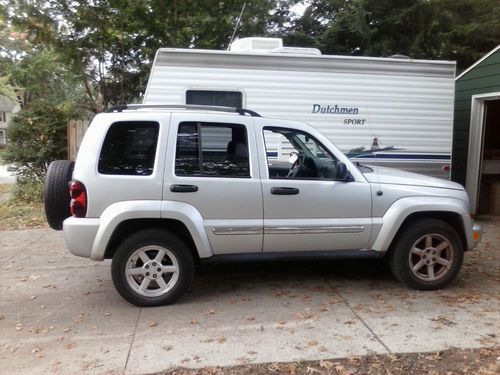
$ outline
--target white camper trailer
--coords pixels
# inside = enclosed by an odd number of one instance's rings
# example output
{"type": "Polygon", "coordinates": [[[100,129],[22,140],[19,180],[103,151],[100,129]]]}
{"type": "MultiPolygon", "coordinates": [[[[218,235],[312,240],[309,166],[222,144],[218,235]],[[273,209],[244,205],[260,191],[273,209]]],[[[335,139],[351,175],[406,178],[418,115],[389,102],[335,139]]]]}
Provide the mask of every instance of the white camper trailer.
{"type": "MultiPolygon", "coordinates": [[[[454,93],[455,62],[445,61],[414,60],[402,57],[382,58],[321,55],[318,50],[283,47],[281,39],[271,38],[244,38],[234,43],[229,51],[161,48],[157,53],[144,97],[144,104],[191,104],[225,106],[248,108],[267,117],[292,119],[305,122],[319,129],[350,157],[363,163],[394,167],[448,179],[451,159],[454,93]]],[[[273,156],[281,160],[290,158],[287,142],[279,139],[270,140],[275,151],[273,156]]]]}

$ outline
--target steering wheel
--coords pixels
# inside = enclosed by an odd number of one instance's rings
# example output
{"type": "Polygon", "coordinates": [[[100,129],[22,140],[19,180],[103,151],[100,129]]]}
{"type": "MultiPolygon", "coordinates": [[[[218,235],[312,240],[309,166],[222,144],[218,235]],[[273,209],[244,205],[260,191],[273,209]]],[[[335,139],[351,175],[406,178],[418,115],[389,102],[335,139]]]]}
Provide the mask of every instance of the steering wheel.
{"type": "Polygon", "coordinates": [[[304,153],[299,153],[296,160],[295,161],[289,171],[287,175],[287,177],[296,177],[298,174],[298,172],[304,169],[304,165],[306,157],[304,153]]]}

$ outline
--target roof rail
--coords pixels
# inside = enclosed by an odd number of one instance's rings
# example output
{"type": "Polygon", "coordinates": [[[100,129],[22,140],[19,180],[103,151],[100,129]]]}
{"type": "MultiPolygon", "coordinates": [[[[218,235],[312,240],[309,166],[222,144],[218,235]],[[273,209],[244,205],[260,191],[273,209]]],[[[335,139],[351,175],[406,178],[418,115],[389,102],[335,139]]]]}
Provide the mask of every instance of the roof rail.
{"type": "Polygon", "coordinates": [[[232,107],[215,106],[203,105],[175,105],[153,104],[125,104],[112,107],[106,110],[106,113],[119,112],[126,110],[130,110],[146,108],[155,109],[178,109],[205,110],[222,112],[237,113],[241,115],[249,115],[253,117],[261,117],[261,115],[254,111],[248,109],[232,107]]]}

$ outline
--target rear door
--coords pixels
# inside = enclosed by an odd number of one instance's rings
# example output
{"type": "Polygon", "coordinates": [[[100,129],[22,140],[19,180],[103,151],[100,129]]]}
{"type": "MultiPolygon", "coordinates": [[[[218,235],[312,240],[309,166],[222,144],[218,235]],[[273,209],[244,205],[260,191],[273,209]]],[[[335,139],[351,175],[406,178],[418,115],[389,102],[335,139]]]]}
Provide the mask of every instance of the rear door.
{"type": "Polygon", "coordinates": [[[263,206],[255,136],[252,118],[245,116],[191,113],[172,114],[169,141],[170,146],[167,152],[165,179],[163,194],[163,200],[184,202],[195,207],[203,217],[205,230],[208,236],[214,254],[223,254],[257,252],[262,252],[263,228],[263,206]]]}

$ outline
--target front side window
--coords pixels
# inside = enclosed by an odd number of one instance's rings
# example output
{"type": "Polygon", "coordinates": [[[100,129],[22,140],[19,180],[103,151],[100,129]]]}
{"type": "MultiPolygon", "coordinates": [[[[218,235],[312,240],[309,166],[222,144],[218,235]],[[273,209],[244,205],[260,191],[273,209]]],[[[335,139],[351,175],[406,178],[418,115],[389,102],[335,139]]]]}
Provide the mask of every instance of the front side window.
{"type": "Polygon", "coordinates": [[[266,127],[263,134],[266,148],[269,176],[272,179],[335,179],[337,159],[318,141],[313,137],[307,133],[294,129],[266,127]]]}
{"type": "Polygon", "coordinates": [[[243,106],[242,93],[237,91],[221,91],[199,90],[188,90],[186,93],[186,104],[191,105],[201,105],[218,106],[222,106],[240,108],[243,106]]]}
{"type": "Polygon", "coordinates": [[[129,122],[117,122],[112,124],[107,133],[104,141],[99,159],[98,168],[99,173],[103,174],[118,175],[130,175],[147,176],[153,173],[159,128],[158,122],[142,121],[131,121],[129,122]]]}
{"type": "Polygon", "coordinates": [[[177,141],[175,172],[179,176],[246,177],[250,177],[248,149],[248,138],[245,126],[236,124],[223,124],[192,122],[183,122],[179,126],[177,141]]]}

